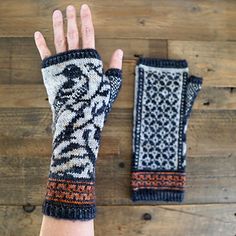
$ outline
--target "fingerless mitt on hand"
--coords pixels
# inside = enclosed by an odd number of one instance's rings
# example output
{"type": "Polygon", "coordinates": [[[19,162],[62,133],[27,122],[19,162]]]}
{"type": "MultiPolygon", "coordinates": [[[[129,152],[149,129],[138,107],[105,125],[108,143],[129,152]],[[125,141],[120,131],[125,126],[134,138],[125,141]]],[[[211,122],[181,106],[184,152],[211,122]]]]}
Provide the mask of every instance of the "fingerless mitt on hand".
{"type": "Polygon", "coordinates": [[[135,94],[133,136],[133,152],[132,175],[132,197],[134,201],[142,200],[171,201],[182,201],[184,196],[186,156],[186,134],[189,116],[195,99],[201,87],[202,79],[194,76],[189,77],[187,61],[181,60],[164,60],[145,58],[141,58],[136,68],[135,94]]]}
{"type": "Polygon", "coordinates": [[[42,70],[43,78],[52,112],[53,120],[52,126],[53,136],[53,141],[51,163],[46,195],[43,205],[43,213],[52,217],[76,220],[85,220],[94,219],[96,210],[95,201],[95,169],[100,141],[100,137],[104,122],[118,93],[121,86],[121,70],[117,69],[109,69],[104,75],[103,70],[103,64],[99,55],[95,49],[82,49],[78,50],[73,50],[50,57],[44,60],[42,64],[42,70]]]}

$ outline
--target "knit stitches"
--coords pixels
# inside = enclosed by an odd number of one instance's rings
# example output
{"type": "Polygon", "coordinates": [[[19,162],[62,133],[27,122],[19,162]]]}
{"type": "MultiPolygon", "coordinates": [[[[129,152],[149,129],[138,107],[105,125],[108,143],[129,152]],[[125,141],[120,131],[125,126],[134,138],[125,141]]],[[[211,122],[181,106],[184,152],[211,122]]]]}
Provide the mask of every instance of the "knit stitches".
{"type": "Polygon", "coordinates": [[[88,220],[94,218],[96,213],[95,180],[95,171],[96,163],[100,142],[100,137],[103,126],[111,107],[117,96],[121,86],[121,70],[117,69],[109,69],[104,75],[102,62],[98,52],[94,49],[82,49],[78,50],[73,50],[50,57],[46,59],[42,62],[42,70],[43,78],[52,112],[53,149],[50,168],[49,177],[45,199],[43,206],[43,213],[50,216],[67,219],[78,220],[88,220]]]}
{"type": "Polygon", "coordinates": [[[202,78],[188,76],[188,66],[186,60],[164,60],[145,58],[141,58],[136,67],[135,94],[133,133],[133,152],[132,175],[132,197],[134,201],[141,200],[174,201],[183,201],[185,183],[186,179],[185,175],[186,157],[186,134],[190,113],[195,99],[201,87],[202,82],[202,78]]]}

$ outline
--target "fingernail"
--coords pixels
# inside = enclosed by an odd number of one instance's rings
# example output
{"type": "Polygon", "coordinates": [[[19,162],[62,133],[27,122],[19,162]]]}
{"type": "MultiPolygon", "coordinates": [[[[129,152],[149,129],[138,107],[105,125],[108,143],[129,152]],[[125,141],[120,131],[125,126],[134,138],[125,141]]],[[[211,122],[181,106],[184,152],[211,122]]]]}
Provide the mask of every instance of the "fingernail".
{"type": "Polygon", "coordinates": [[[68,5],[67,8],[67,10],[71,11],[74,10],[74,6],[72,5],[68,5]]]}
{"type": "Polygon", "coordinates": [[[40,36],[40,31],[39,33],[38,31],[34,33],[34,36],[37,40],[40,36]]]}
{"type": "Polygon", "coordinates": [[[81,7],[82,10],[87,10],[89,8],[87,4],[83,4],[81,7]]]}
{"type": "Polygon", "coordinates": [[[123,55],[123,50],[119,49],[117,51],[118,54],[122,59],[123,55]]]}
{"type": "Polygon", "coordinates": [[[61,15],[61,14],[60,10],[55,10],[53,13],[54,16],[57,17],[61,15]]]}

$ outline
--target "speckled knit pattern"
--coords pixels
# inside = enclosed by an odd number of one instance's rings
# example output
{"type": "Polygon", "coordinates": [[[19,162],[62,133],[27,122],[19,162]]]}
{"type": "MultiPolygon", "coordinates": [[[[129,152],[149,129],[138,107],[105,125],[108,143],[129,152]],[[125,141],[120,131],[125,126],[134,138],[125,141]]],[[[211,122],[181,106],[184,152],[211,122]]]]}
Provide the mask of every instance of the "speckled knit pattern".
{"type": "Polygon", "coordinates": [[[87,220],[94,218],[96,213],[95,182],[95,168],[100,142],[100,137],[103,126],[111,107],[117,96],[121,86],[121,70],[115,69],[109,69],[104,75],[102,61],[97,51],[93,49],[81,49],[66,52],[45,59],[42,64],[42,70],[43,78],[52,112],[53,149],[52,153],[49,177],[46,195],[43,207],[43,213],[57,218],[87,220]]]}
{"type": "Polygon", "coordinates": [[[136,68],[135,93],[133,136],[133,151],[132,180],[133,200],[182,201],[186,177],[185,178],[186,155],[186,134],[189,118],[194,101],[201,87],[202,79],[197,77],[189,77],[187,61],[181,60],[165,60],[141,58],[136,68]]]}

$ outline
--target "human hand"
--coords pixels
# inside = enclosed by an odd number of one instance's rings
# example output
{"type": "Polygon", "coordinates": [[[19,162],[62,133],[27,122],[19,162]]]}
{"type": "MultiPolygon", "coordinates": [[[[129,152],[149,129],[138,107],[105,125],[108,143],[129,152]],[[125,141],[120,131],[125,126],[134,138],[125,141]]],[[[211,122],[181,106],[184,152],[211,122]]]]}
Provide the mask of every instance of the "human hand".
{"type": "Polygon", "coordinates": [[[104,73],[103,66],[100,56],[95,48],[94,32],[90,10],[87,5],[83,5],[81,9],[81,17],[82,49],[79,49],[79,40],[75,9],[72,5],[67,7],[67,40],[64,35],[62,15],[60,11],[56,10],[53,14],[54,42],[57,54],[52,56],[41,33],[35,32],[35,41],[42,59],[42,74],[53,116],[53,147],[47,191],[43,207],[44,214],[58,218],[77,220],[85,220],[94,219],[96,210],[95,203],[95,168],[100,142],[101,132],[108,114],[119,92],[121,85],[121,71],[123,51],[117,50],[113,53],[110,64],[110,68],[104,73]]]}
{"type": "MultiPolygon", "coordinates": [[[[56,53],[60,53],[69,50],[79,49],[79,33],[77,25],[76,14],[76,10],[74,6],[69,5],[66,10],[67,22],[67,36],[65,37],[63,26],[63,18],[61,10],[54,10],[52,18],[53,22],[54,40],[55,47],[56,53]]],[[[81,8],[80,12],[81,20],[82,47],[83,49],[87,48],[91,48],[95,49],[95,34],[90,10],[88,6],[84,4],[81,8]]],[[[43,35],[37,30],[34,35],[36,45],[40,54],[42,60],[52,55],[52,54],[47,45],[43,35]]],[[[113,68],[122,69],[122,63],[123,51],[119,49],[116,49],[112,56],[109,64],[109,68],[113,68]]]]}

